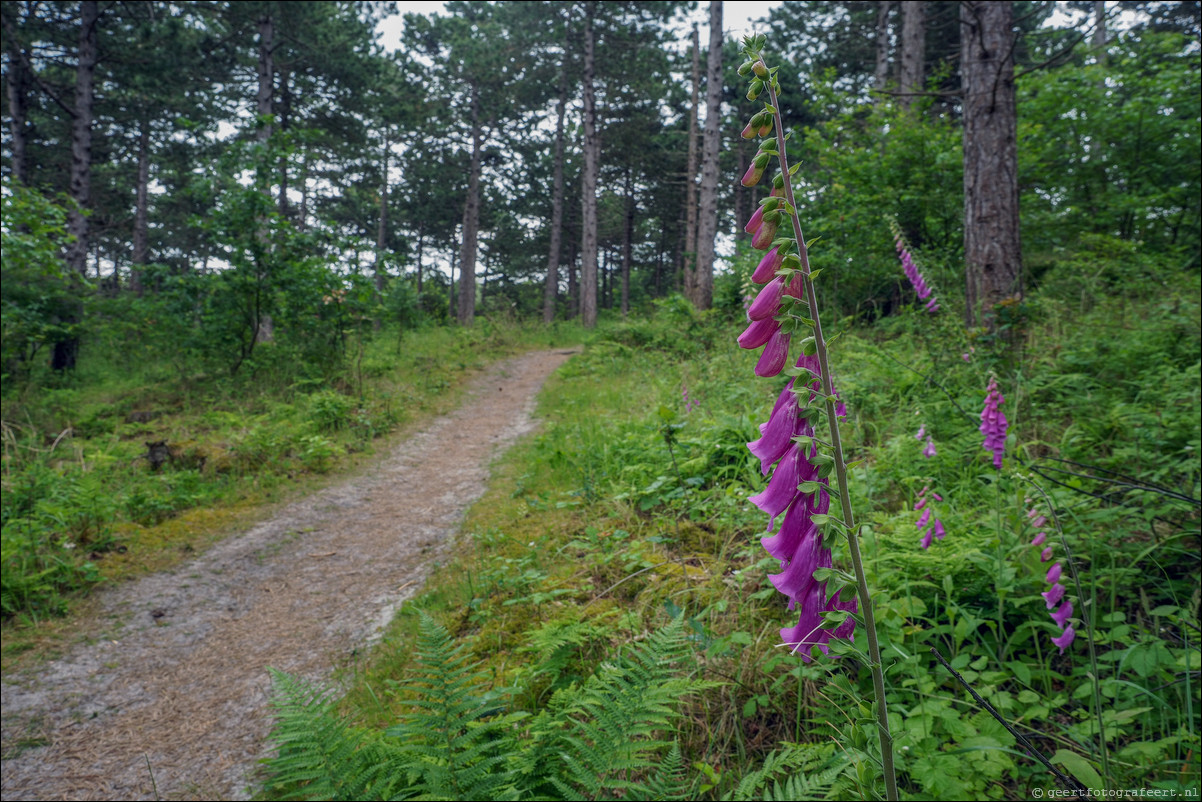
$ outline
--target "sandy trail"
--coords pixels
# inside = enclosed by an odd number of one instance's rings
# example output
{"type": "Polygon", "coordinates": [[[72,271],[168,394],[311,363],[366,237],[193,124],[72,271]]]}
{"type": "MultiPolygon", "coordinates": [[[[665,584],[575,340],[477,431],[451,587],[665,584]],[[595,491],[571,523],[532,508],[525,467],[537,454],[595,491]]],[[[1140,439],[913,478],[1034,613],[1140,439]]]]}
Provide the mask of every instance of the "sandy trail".
{"type": "Polygon", "coordinates": [[[79,645],[28,675],[5,676],[2,686],[3,750],[14,755],[0,769],[5,799],[200,799],[249,798],[257,761],[267,754],[269,666],[319,681],[374,638],[403,601],[418,592],[433,564],[447,553],[466,508],[484,492],[491,460],[533,426],[534,398],[545,380],[572,352],[533,352],[494,366],[470,385],[462,406],[415,434],[361,475],[297,501],[243,535],[230,538],[184,566],[105,591],[95,631],[112,633],[106,639],[79,645]],[[32,739],[49,744],[22,750],[13,748],[32,739]]]}

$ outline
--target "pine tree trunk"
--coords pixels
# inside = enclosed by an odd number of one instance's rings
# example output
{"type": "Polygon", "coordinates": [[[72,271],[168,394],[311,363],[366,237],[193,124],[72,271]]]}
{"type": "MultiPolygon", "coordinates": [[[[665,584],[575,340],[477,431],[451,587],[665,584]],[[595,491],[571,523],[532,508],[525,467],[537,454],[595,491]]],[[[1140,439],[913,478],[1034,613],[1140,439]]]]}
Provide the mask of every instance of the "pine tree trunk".
{"type": "MultiPolygon", "coordinates": [[[[280,131],[286,131],[290,127],[292,99],[290,91],[290,70],[286,67],[280,69],[280,93],[279,113],[280,131]]],[[[286,153],[281,153],[279,163],[278,209],[282,218],[287,219],[290,213],[290,206],[288,196],[289,185],[288,162],[288,157],[286,153]]]]}
{"type": "MultiPolygon", "coordinates": [[[[87,210],[90,198],[90,171],[95,69],[98,61],[97,33],[99,10],[97,0],[84,0],[80,5],[81,14],[74,111],[72,124],[71,161],[69,188],[71,198],[75,201],[67,216],[67,232],[73,239],[66,248],[66,265],[81,276],[86,275],[89,248],[87,210]]],[[[54,371],[66,371],[75,369],[80,343],[78,336],[71,336],[54,344],[51,362],[54,371]]],[[[77,306],[65,315],[64,324],[77,323],[82,317],[82,308],[77,306]]]]}
{"type": "Polygon", "coordinates": [[[84,213],[89,206],[90,192],[90,171],[94,86],[94,76],[98,58],[97,47],[98,1],[86,0],[80,4],[81,22],[76,80],[74,117],[72,127],[72,155],[69,190],[76,207],[68,212],[67,232],[75,239],[67,248],[67,264],[82,276],[85,272],[89,242],[87,218],[84,213]]]}
{"type": "Polygon", "coordinates": [[[625,184],[626,200],[626,212],[621,273],[620,303],[622,316],[626,317],[629,311],[630,277],[632,265],[632,247],[634,224],[636,209],[631,171],[628,167],[625,184]]]}
{"type": "Polygon", "coordinates": [[[460,257],[460,275],[458,320],[461,325],[470,326],[474,322],[476,300],[475,273],[479,219],[482,146],[482,134],[479,123],[479,107],[478,88],[474,80],[470,87],[471,96],[470,107],[472,150],[470,161],[468,187],[463,216],[463,236],[460,257]]]}
{"type": "MultiPolygon", "coordinates": [[[[883,93],[886,88],[888,75],[890,38],[889,33],[889,15],[892,4],[891,0],[878,0],[878,11],[876,27],[875,48],[875,64],[873,84],[873,89],[879,93],[883,93]]],[[[884,94],[876,94],[873,101],[877,103],[884,99],[884,94]]]]}
{"type": "Polygon", "coordinates": [[[577,260],[579,248],[579,238],[574,224],[569,227],[568,268],[568,306],[567,315],[568,319],[574,319],[580,315],[580,290],[578,276],[577,260]]]}
{"type": "Polygon", "coordinates": [[[591,3],[587,3],[585,16],[583,97],[584,159],[582,178],[582,220],[581,297],[580,306],[583,325],[587,328],[594,328],[597,322],[598,308],[598,255],[597,200],[596,196],[599,167],[599,142],[596,129],[596,115],[594,85],[595,64],[593,22],[593,8],[591,3]]]}
{"type": "Polygon", "coordinates": [[[915,94],[923,91],[924,85],[925,41],[925,3],[920,0],[908,0],[901,4],[903,22],[900,59],[901,69],[899,87],[901,92],[900,101],[903,108],[909,109],[916,98],[915,94]]]}
{"type": "Polygon", "coordinates": [[[274,44],[274,30],[273,19],[270,13],[265,12],[258,20],[258,59],[257,68],[258,84],[256,102],[256,111],[261,120],[257,134],[258,141],[264,142],[268,140],[272,132],[272,126],[261,119],[273,114],[274,68],[273,56],[274,44]]]}
{"type": "Polygon", "coordinates": [[[723,33],[722,29],[723,7],[721,0],[712,0],[710,4],[710,38],[707,65],[707,113],[704,133],[697,242],[697,294],[694,304],[699,311],[709,309],[712,304],[713,280],[713,266],[715,255],[715,240],[717,232],[717,193],[721,123],[723,33]]]}
{"type": "Polygon", "coordinates": [[[424,233],[424,222],[419,222],[418,230],[417,243],[416,269],[417,275],[417,294],[420,298],[423,290],[423,265],[424,233]]]}
{"type": "Polygon", "coordinates": [[[150,126],[148,118],[144,115],[140,122],[138,148],[138,159],[135,216],[132,244],[130,285],[133,291],[140,295],[142,291],[141,268],[148,260],[148,190],[150,166],[149,152],[150,144],[150,126]]]}
{"type": "Polygon", "coordinates": [[[1105,0],[1094,0],[1094,17],[1095,27],[1092,40],[1092,45],[1099,64],[1104,66],[1108,63],[1106,50],[1107,40],[1105,0]]]}
{"type": "Polygon", "coordinates": [[[698,304],[696,271],[698,203],[696,178],[698,154],[698,138],[697,134],[700,86],[700,52],[698,27],[694,25],[692,31],[692,84],[690,114],[688,132],[687,164],[685,180],[685,239],[682,256],[682,275],[685,296],[694,304],[698,304]]]}
{"type": "MultiPolygon", "coordinates": [[[[387,242],[388,222],[389,174],[389,143],[387,130],[385,129],[382,152],[382,171],[374,269],[375,286],[377,297],[377,303],[381,300],[387,284],[387,274],[384,257],[387,242]]],[[[379,330],[382,325],[380,318],[376,317],[373,322],[373,328],[379,330]]]]}
{"type": "Polygon", "coordinates": [[[975,1],[961,3],[961,25],[963,89],[963,154],[965,206],[966,324],[994,328],[994,307],[1004,299],[1022,294],[1018,182],[1017,178],[1016,109],[1013,52],[1012,3],[975,1]]]}
{"type": "MultiPolygon", "coordinates": [[[[9,102],[12,176],[17,183],[24,185],[28,183],[26,154],[28,115],[28,103],[30,78],[28,72],[27,58],[16,35],[15,26],[5,13],[4,18],[4,32],[7,43],[9,59],[7,72],[5,76],[9,102]]],[[[5,4],[11,8],[15,8],[15,4],[5,4]]]]}
{"type": "Polygon", "coordinates": [[[544,290],[543,321],[548,324],[554,321],[559,282],[558,272],[561,246],[564,193],[564,160],[565,144],[564,127],[568,90],[568,70],[570,54],[570,19],[565,22],[564,52],[560,75],[553,174],[552,203],[547,271],[544,290]]]}

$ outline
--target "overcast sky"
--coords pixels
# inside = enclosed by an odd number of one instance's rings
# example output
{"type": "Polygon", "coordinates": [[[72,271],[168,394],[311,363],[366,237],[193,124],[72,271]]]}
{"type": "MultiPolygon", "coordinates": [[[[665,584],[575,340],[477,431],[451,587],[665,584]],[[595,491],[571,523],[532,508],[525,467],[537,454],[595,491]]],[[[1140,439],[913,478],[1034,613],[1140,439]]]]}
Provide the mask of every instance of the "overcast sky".
{"type": "MultiPolygon", "coordinates": [[[[752,32],[751,21],[767,16],[770,9],[780,4],[779,0],[752,2],[745,0],[726,0],[723,5],[724,31],[728,36],[741,37],[752,32]]],[[[390,52],[398,47],[403,26],[403,15],[407,13],[429,14],[442,12],[444,2],[397,2],[398,14],[388,18],[381,22],[377,29],[381,37],[381,42],[390,52]]],[[[696,8],[689,17],[690,21],[698,21],[703,31],[702,40],[706,42],[704,30],[708,23],[708,3],[698,3],[696,8]]],[[[689,29],[688,22],[682,19],[681,26],[682,38],[689,29]]]]}

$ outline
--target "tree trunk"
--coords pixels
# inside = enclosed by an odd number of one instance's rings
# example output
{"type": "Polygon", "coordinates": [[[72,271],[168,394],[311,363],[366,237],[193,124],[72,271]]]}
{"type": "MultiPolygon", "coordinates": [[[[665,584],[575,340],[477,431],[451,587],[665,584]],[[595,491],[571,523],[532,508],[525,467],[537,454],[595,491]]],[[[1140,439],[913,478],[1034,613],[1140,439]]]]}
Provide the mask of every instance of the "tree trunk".
{"type": "Polygon", "coordinates": [[[133,291],[140,295],[142,291],[141,274],[141,267],[148,262],[148,189],[150,165],[149,153],[150,145],[150,127],[149,120],[144,114],[140,122],[138,149],[138,159],[135,216],[132,244],[130,285],[133,291]]]}
{"type": "Polygon", "coordinates": [[[452,254],[450,270],[450,282],[448,292],[448,316],[452,318],[456,317],[456,311],[457,307],[456,300],[456,289],[455,276],[459,251],[452,249],[452,254]]]}
{"type": "Polygon", "coordinates": [[[89,205],[90,189],[90,168],[94,88],[94,76],[98,58],[97,51],[98,3],[94,0],[85,0],[81,4],[81,22],[76,82],[74,115],[72,127],[72,157],[70,173],[70,195],[77,205],[68,212],[67,232],[75,239],[67,248],[67,264],[80,275],[85,274],[88,248],[88,222],[85,213],[89,205]]]}
{"type": "Polygon", "coordinates": [[[308,189],[309,167],[309,153],[307,148],[303,149],[301,172],[301,198],[297,226],[298,230],[303,231],[307,230],[307,223],[309,196],[308,189]]]}
{"type": "MultiPolygon", "coordinates": [[[[889,17],[892,0],[878,0],[878,10],[876,28],[875,63],[873,89],[878,93],[882,93],[886,87],[888,75],[890,38],[889,33],[889,17]]],[[[884,98],[884,94],[876,94],[873,101],[878,103],[884,98]]]]}
{"type": "Polygon", "coordinates": [[[583,325],[587,328],[594,328],[597,322],[598,258],[598,248],[597,200],[596,196],[599,166],[599,142],[596,129],[596,114],[594,88],[594,60],[593,3],[586,3],[584,38],[583,116],[584,139],[583,147],[584,157],[582,180],[582,244],[581,267],[581,314],[583,325]]]}
{"type": "MultiPolygon", "coordinates": [[[[30,84],[26,56],[16,35],[15,24],[11,24],[7,14],[5,14],[4,31],[7,41],[9,60],[6,80],[9,103],[11,143],[11,164],[12,176],[17,183],[24,185],[28,183],[26,153],[28,109],[28,100],[30,84]]],[[[5,4],[15,9],[15,4],[5,4]]]]}
{"type": "Polygon", "coordinates": [[[475,273],[479,218],[482,139],[479,121],[479,110],[478,87],[473,79],[470,88],[471,95],[470,108],[472,147],[467,195],[464,208],[462,245],[460,257],[460,285],[458,311],[458,320],[461,325],[470,326],[474,320],[476,300],[475,273]]]}
{"type": "Polygon", "coordinates": [[[698,204],[696,179],[698,152],[698,111],[700,88],[700,51],[698,27],[694,25],[692,31],[692,83],[685,184],[685,238],[682,254],[682,278],[686,297],[696,305],[698,301],[697,292],[697,234],[698,204]]]}
{"type": "Polygon", "coordinates": [[[623,248],[620,296],[621,314],[625,318],[629,311],[629,300],[630,278],[632,263],[632,246],[635,214],[636,210],[631,169],[628,167],[625,181],[626,205],[626,213],[623,248]]]}
{"type": "Polygon", "coordinates": [[[994,306],[1010,297],[1021,297],[1022,291],[1017,172],[1016,113],[1013,52],[1012,3],[975,1],[961,3],[961,24],[963,91],[963,153],[965,205],[966,325],[994,328],[994,306]]]}
{"type": "Polygon", "coordinates": [[[712,0],[710,4],[710,38],[707,65],[707,113],[704,133],[697,241],[697,295],[693,302],[698,310],[708,310],[712,304],[713,282],[713,265],[715,257],[715,240],[717,232],[717,193],[721,123],[723,33],[722,29],[723,9],[721,0],[712,0]]]}
{"type": "Polygon", "coordinates": [[[417,271],[417,295],[421,296],[423,289],[423,267],[422,262],[423,258],[424,238],[424,222],[419,222],[417,242],[416,273],[417,271]]]}
{"type": "MultiPolygon", "coordinates": [[[[81,14],[75,96],[75,105],[72,122],[71,163],[69,182],[70,195],[74,203],[67,213],[67,233],[73,238],[66,248],[66,265],[82,276],[86,275],[89,244],[87,211],[90,197],[90,170],[95,68],[98,60],[97,33],[99,10],[97,0],[84,0],[80,5],[81,14]]],[[[73,370],[76,366],[80,342],[78,336],[73,335],[54,344],[51,363],[52,369],[59,371],[73,370]]],[[[82,317],[82,309],[77,305],[65,314],[63,323],[77,323],[82,317]]]]}
{"type": "Polygon", "coordinates": [[[920,0],[909,0],[901,4],[903,22],[900,59],[901,69],[899,87],[901,92],[900,101],[903,108],[909,109],[916,98],[916,93],[922,92],[924,87],[925,41],[925,3],[920,0]]]}
{"type": "MultiPolygon", "coordinates": [[[[386,129],[384,136],[382,154],[382,177],[381,182],[374,270],[375,285],[377,296],[377,303],[381,300],[387,284],[387,273],[384,261],[384,255],[387,242],[388,220],[389,166],[389,148],[388,133],[386,129]]],[[[373,322],[374,329],[378,330],[381,326],[381,320],[377,316],[373,322]]]]}
{"type": "Polygon", "coordinates": [[[1094,0],[1094,9],[1095,27],[1092,40],[1092,44],[1098,63],[1104,66],[1107,62],[1107,55],[1106,50],[1107,40],[1105,0],[1094,0]]]}
{"type": "Polygon", "coordinates": [[[552,210],[547,272],[544,291],[543,321],[548,324],[554,321],[559,282],[558,271],[560,255],[564,196],[564,155],[565,147],[564,126],[568,89],[568,68],[570,55],[570,20],[565,22],[564,53],[560,76],[553,175],[552,210]]]}
{"type": "Polygon", "coordinates": [[[265,120],[273,113],[272,103],[274,86],[274,64],[273,60],[274,40],[274,31],[273,18],[269,12],[265,12],[258,20],[258,61],[257,68],[258,82],[256,111],[260,119],[257,137],[260,142],[267,142],[272,132],[272,125],[265,120]]]}
{"type": "Polygon", "coordinates": [[[569,228],[568,265],[568,300],[567,319],[574,319],[580,315],[580,290],[578,277],[577,258],[579,247],[579,240],[576,227],[572,224],[569,228]]]}
{"type": "MultiPolygon", "coordinates": [[[[290,70],[286,68],[280,68],[280,99],[279,110],[280,130],[284,131],[289,128],[292,102],[290,91],[290,70]]],[[[279,162],[278,210],[282,218],[287,219],[290,212],[290,206],[288,196],[289,183],[288,166],[288,157],[286,153],[281,152],[279,162]]]]}

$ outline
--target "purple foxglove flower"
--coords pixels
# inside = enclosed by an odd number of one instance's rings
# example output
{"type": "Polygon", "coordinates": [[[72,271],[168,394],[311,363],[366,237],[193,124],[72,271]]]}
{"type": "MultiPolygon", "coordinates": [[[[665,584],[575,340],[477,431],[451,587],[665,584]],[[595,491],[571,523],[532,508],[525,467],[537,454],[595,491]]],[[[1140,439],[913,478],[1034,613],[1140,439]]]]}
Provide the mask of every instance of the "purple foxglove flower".
{"type": "Polygon", "coordinates": [[[915,525],[920,529],[926,526],[930,522],[931,514],[930,509],[925,509],[915,525]]]}
{"type": "Polygon", "coordinates": [[[963,361],[968,362],[970,362],[970,357],[969,353],[962,353],[962,356],[963,361]]]}
{"type": "Polygon", "coordinates": [[[756,185],[761,179],[766,166],[757,166],[756,161],[758,160],[753,160],[741,181],[742,185],[746,187],[751,187],[756,185]]]}
{"type": "Polygon", "coordinates": [[[776,316],[780,311],[780,300],[785,288],[783,277],[777,277],[765,285],[760,291],[747,312],[748,319],[753,321],[776,316]]]}
{"type": "Polygon", "coordinates": [[[926,305],[926,309],[929,313],[933,313],[937,311],[940,307],[936,300],[932,298],[926,305]]]}
{"type": "Polygon", "coordinates": [[[1047,610],[1051,610],[1060,602],[1064,595],[1066,590],[1063,585],[1056,583],[1047,591],[1040,594],[1045,598],[1047,610]]]}
{"type": "Polygon", "coordinates": [[[763,223],[755,233],[752,240],[752,247],[758,250],[765,250],[769,248],[775,237],[778,225],[778,221],[764,221],[763,223]]]}
{"type": "Polygon", "coordinates": [[[764,207],[760,206],[756,210],[745,226],[745,232],[752,235],[761,226],[765,212],[764,207]]]}
{"type": "Polygon", "coordinates": [[[809,594],[811,585],[826,584],[817,582],[813,577],[813,573],[819,566],[819,560],[824,552],[829,556],[829,550],[823,549],[821,536],[817,532],[817,527],[807,527],[806,535],[802,536],[799,543],[787,565],[780,574],[769,574],[769,580],[778,591],[793,600],[805,599],[809,594]]]}
{"type": "Polygon", "coordinates": [[[937,540],[945,539],[946,531],[940,519],[935,519],[933,528],[934,535],[937,540]]]}
{"type": "Polygon", "coordinates": [[[779,247],[774,247],[766,253],[758,265],[751,278],[754,283],[765,284],[773,279],[777,270],[779,270],[783,261],[783,255],[779,253],[779,247]]]}
{"type": "MultiPolygon", "coordinates": [[[[821,488],[815,496],[799,494],[787,513],[777,534],[761,538],[761,543],[767,552],[783,564],[792,559],[802,545],[815,538],[822,541],[816,525],[811,521],[813,514],[825,514],[829,511],[830,495],[821,488]]],[[[790,594],[784,590],[780,591],[796,599],[797,594],[790,594]]]]}
{"type": "Polygon", "coordinates": [[[767,343],[755,368],[755,375],[762,377],[769,377],[776,376],[783,369],[788,356],[789,341],[791,335],[782,331],[778,328],[767,343]]]}
{"type": "Polygon", "coordinates": [[[765,345],[779,329],[779,324],[773,318],[766,318],[751,323],[738,339],[740,347],[746,349],[753,349],[765,345]]]}
{"type": "Polygon", "coordinates": [[[932,543],[932,539],[933,533],[931,529],[927,529],[921,541],[921,545],[924,550],[929,549],[932,543]]]}
{"type": "Polygon", "coordinates": [[[1051,613],[1051,617],[1061,629],[1065,628],[1069,620],[1072,616],[1073,610],[1073,606],[1070,600],[1064,600],[1056,611],[1051,613]]]}
{"type": "Polygon", "coordinates": [[[923,496],[914,506],[914,510],[917,511],[923,508],[927,503],[928,499],[923,496]]]}
{"type": "Polygon", "coordinates": [[[932,493],[932,495],[935,500],[936,501],[941,502],[943,501],[943,497],[937,493],[932,493]]]}
{"type": "Polygon", "coordinates": [[[978,430],[984,435],[983,448],[992,451],[994,455],[994,467],[1001,470],[1008,422],[1005,415],[1001,412],[1000,407],[1005,399],[998,389],[996,379],[991,377],[987,390],[985,405],[981,414],[981,424],[978,430]]]}
{"type": "Polygon", "coordinates": [[[1075,629],[1070,625],[1064,629],[1063,633],[1057,638],[1052,638],[1052,642],[1057,646],[1062,654],[1075,639],[1075,629]]]}
{"type": "Polygon", "coordinates": [[[921,453],[925,457],[929,459],[937,455],[936,449],[932,438],[928,437],[926,445],[921,453]]]}
{"type": "Polygon", "coordinates": [[[1046,532],[1040,532],[1032,539],[1031,544],[1033,546],[1038,547],[1044,544],[1046,540],[1046,532]]]}
{"type": "Polygon", "coordinates": [[[778,516],[788,508],[797,494],[797,487],[802,479],[804,462],[806,468],[812,467],[803,457],[799,446],[793,444],[779,462],[765,490],[750,497],[749,500],[774,520],[778,516]]]}
{"type": "Polygon", "coordinates": [[[1047,583],[1053,585],[1059,582],[1062,572],[1062,568],[1061,563],[1057,562],[1047,571],[1046,579],[1047,583]]]}
{"type": "Polygon", "coordinates": [[[1040,515],[1031,521],[1031,526],[1037,529],[1042,527],[1046,524],[1047,520],[1045,516],[1040,515]]]}
{"type": "Polygon", "coordinates": [[[920,428],[915,436],[915,439],[921,441],[926,435],[925,424],[921,424],[920,428]]]}
{"type": "Polygon", "coordinates": [[[1042,551],[1040,556],[1041,562],[1047,562],[1052,558],[1053,554],[1053,550],[1051,546],[1048,546],[1042,551]]]}
{"type": "MultiPolygon", "coordinates": [[[[795,394],[787,387],[782,397],[787,396],[786,400],[772,414],[768,422],[760,426],[761,437],[747,444],[751,453],[761,461],[761,473],[766,476],[772,465],[784,455],[793,443],[791,438],[803,432],[798,431],[798,404],[795,394]]],[[[812,433],[812,427],[806,426],[808,433],[812,433]]]]}

